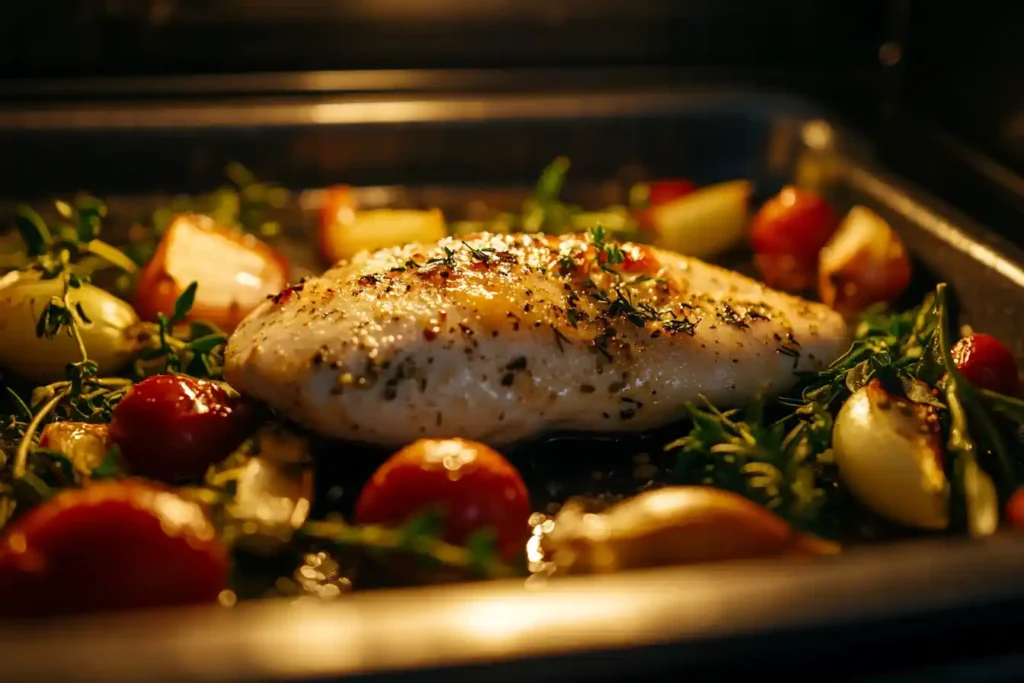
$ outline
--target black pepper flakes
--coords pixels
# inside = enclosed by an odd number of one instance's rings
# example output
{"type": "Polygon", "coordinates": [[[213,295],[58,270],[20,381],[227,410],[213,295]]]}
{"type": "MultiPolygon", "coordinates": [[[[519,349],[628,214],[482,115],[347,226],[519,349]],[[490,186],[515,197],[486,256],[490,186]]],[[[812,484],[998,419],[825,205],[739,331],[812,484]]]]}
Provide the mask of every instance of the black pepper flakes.
{"type": "Polygon", "coordinates": [[[527,357],[521,356],[514,359],[508,363],[505,367],[506,370],[511,371],[517,371],[526,369],[527,365],[527,357]]]}
{"type": "Polygon", "coordinates": [[[732,326],[743,329],[749,328],[749,324],[744,320],[743,316],[737,311],[728,302],[723,302],[716,312],[716,317],[723,322],[732,326]]]}

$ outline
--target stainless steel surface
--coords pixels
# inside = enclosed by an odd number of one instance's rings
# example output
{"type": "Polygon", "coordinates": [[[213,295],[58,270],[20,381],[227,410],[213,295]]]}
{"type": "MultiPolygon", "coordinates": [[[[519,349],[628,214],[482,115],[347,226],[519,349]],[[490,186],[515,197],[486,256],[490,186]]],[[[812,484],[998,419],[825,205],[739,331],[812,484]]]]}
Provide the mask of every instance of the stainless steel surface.
{"type": "MultiPolygon", "coordinates": [[[[504,69],[498,74],[488,69],[382,69],[370,71],[316,71],[231,74],[196,74],[160,77],[94,77],[38,80],[0,79],[0,97],[8,100],[43,96],[69,98],[114,96],[131,99],[143,96],[173,96],[186,94],[196,96],[256,95],[269,93],[310,95],[364,92],[395,92],[464,91],[505,92],[523,89],[566,90],[592,90],[596,88],[624,87],[639,89],[655,84],[691,82],[698,74],[710,79],[727,72],[664,67],[639,70],[628,66],[597,69],[504,69]]],[[[753,81],[776,81],[788,72],[776,67],[762,67],[745,75],[758,77],[753,81]]],[[[820,67],[822,76],[826,68],[820,67]]]]}
{"type": "MultiPolygon", "coordinates": [[[[712,104],[716,107],[743,107],[750,96],[726,89],[709,88],[703,91],[670,89],[649,91],[600,91],[478,96],[403,95],[359,94],[303,101],[257,98],[216,103],[201,101],[165,103],[34,106],[0,111],[0,131],[74,130],[78,131],[167,130],[252,127],[360,125],[509,120],[518,121],[672,115],[683,109],[703,109],[712,104]]],[[[762,102],[767,105],[771,94],[761,93],[762,102]]],[[[792,108],[794,101],[786,99],[785,104],[792,108]]]]}
{"type": "MultiPolygon", "coordinates": [[[[686,174],[706,183],[745,175],[756,180],[762,196],[795,176],[814,184],[840,207],[862,202],[881,212],[902,235],[921,265],[922,292],[929,276],[952,283],[962,320],[1012,342],[1016,355],[1024,361],[1024,254],[971,219],[877,167],[871,146],[813,105],[778,93],[756,94],[711,89],[486,96],[353,96],[313,102],[196,103],[178,108],[123,104],[27,111],[0,110],[1,173],[35,191],[73,183],[128,187],[145,194],[174,192],[195,178],[205,179],[236,157],[265,177],[308,188],[336,182],[402,182],[408,190],[386,189],[405,204],[462,203],[475,192],[490,191],[511,184],[526,188],[542,165],[561,152],[573,157],[577,197],[608,199],[615,191],[599,181],[608,177],[629,177],[639,165],[658,175],[686,174]]],[[[269,680],[503,662],[487,675],[557,679],[567,670],[614,677],[657,666],[693,666],[785,647],[794,634],[856,638],[882,637],[877,625],[917,616],[970,622],[969,611],[1024,601],[1024,539],[1010,536],[975,544],[954,541],[885,546],[819,562],[779,561],[561,581],[527,589],[521,584],[493,584],[362,594],[333,605],[270,604],[56,623],[0,631],[0,681],[57,681],[269,680]],[[564,655],[602,651],[621,653],[614,659],[577,658],[567,665],[564,655]]]]}
{"type": "MultiPolygon", "coordinates": [[[[529,590],[516,583],[479,584],[456,588],[431,588],[358,595],[335,604],[271,603],[216,610],[95,619],[0,631],[0,679],[25,683],[63,681],[226,681],[337,676],[563,655],[592,650],[612,650],[678,643],[670,658],[691,666],[706,658],[701,645],[755,634],[769,648],[790,633],[871,625],[874,621],[933,615],[968,606],[1024,597],[1019,567],[1024,566],[1024,540],[1002,536],[969,548],[962,543],[924,543],[853,553],[839,561],[777,561],[634,573],[578,580],[568,579],[529,590]],[[59,648],[59,656],[41,657],[45,644],[59,648]]],[[[609,678],[629,674],[632,663],[609,667],[606,661],[593,674],[609,678]]],[[[558,680],[556,669],[549,675],[531,674],[532,681],[558,680]]],[[[749,646],[735,649],[729,655],[754,654],[749,646]]]]}

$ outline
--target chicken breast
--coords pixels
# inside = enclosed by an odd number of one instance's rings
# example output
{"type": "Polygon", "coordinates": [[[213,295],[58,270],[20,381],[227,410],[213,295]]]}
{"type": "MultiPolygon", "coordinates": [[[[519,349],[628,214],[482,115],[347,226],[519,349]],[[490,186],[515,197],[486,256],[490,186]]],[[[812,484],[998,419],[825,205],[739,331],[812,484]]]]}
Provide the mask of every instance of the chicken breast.
{"type": "Polygon", "coordinates": [[[796,371],[822,368],[848,346],[848,332],[842,317],[824,306],[775,291],[740,274],[656,248],[611,242],[598,230],[586,235],[481,235],[363,253],[335,265],[322,276],[288,288],[253,311],[230,337],[225,354],[225,378],[240,391],[259,399],[321,435],[397,447],[420,437],[460,436],[498,446],[551,430],[602,432],[647,430],[682,418],[686,403],[704,395],[718,406],[739,406],[765,392],[777,393],[794,385],[796,371]]]}

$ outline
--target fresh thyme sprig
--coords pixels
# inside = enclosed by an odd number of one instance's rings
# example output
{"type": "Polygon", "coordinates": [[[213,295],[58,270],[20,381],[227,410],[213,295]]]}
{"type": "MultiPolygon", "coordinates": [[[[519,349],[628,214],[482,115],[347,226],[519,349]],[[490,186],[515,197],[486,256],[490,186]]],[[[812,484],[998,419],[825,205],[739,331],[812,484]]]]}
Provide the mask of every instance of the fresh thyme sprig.
{"type": "MultiPolygon", "coordinates": [[[[941,284],[937,287],[934,307],[938,321],[933,348],[944,371],[940,384],[944,394],[949,413],[947,452],[950,462],[947,467],[952,483],[952,521],[957,528],[968,531],[973,535],[989,534],[994,528],[979,528],[980,520],[999,517],[998,509],[990,509],[1000,502],[1005,503],[1016,488],[1020,479],[1020,466],[1013,458],[998,424],[993,420],[983,399],[984,394],[965,379],[958,369],[953,358],[946,284],[941,284]],[[991,500],[986,494],[987,485],[984,480],[990,478],[998,494],[998,500],[991,500]]],[[[1012,404],[1012,396],[1009,401],[999,401],[1002,405],[1012,404]]]]}
{"type": "Polygon", "coordinates": [[[678,483],[710,485],[737,493],[756,501],[801,529],[831,536],[834,531],[829,520],[822,519],[821,512],[826,501],[826,491],[822,483],[828,481],[832,464],[825,452],[830,436],[832,421],[828,413],[821,411],[787,431],[783,423],[766,424],[763,415],[764,401],[755,401],[742,416],[739,411],[720,411],[702,396],[704,407],[687,406],[694,425],[688,435],[667,445],[665,450],[674,450],[677,457],[673,475],[678,483]]]}
{"type": "Polygon", "coordinates": [[[223,362],[223,348],[227,338],[223,332],[208,323],[194,321],[189,324],[187,336],[183,339],[175,336],[175,328],[185,322],[193,306],[198,285],[194,281],[176,299],[171,316],[160,314],[155,328],[149,328],[149,346],[141,350],[133,364],[132,373],[137,380],[151,373],[155,363],[156,369],[164,373],[183,372],[199,378],[220,379],[223,362]]]}
{"type": "Polygon", "coordinates": [[[375,525],[350,525],[339,519],[306,522],[296,533],[297,538],[342,549],[356,549],[373,554],[401,554],[415,557],[429,569],[443,569],[454,570],[476,578],[496,579],[523,576],[524,572],[503,562],[499,557],[494,542],[493,534],[481,532],[468,538],[464,546],[458,546],[439,540],[443,515],[435,511],[429,511],[415,517],[400,527],[392,528],[375,525]]]}
{"type": "MultiPolygon", "coordinates": [[[[587,275],[583,281],[583,287],[590,291],[595,301],[607,306],[607,315],[612,318],[623,318],[641,329],[649,323],[680,320],[670,309],[660,310],[646,302],[634,303],[633,289],[645,283],[664,282],[647,275],[639,275],[627,280],[620,270],[614,267],[624,263],[625,255],[620,245],[600,224],[587,230],[587,238],[594,248],[595,254],[585,262],[584,268],[587,275]],[[610,283],[607,289],[599,287],[589,275],[596,270],[609,275],[610,283]]],[[[691,334],[696,325],[674,322],[665,328],[671,332],[684,331],[691,334]]],[[[563,257],[559,261],[559,271],[564,276],[568,274],[562,260],[568,258],[575,269],[575,260],[571,257],[563,257]]]]}
{"type": "Polygon", "coordinates": [[[797,409],[797,414],[805,414],[816,406],[829,410],[838,407],[855,391],[877,377],[892,388],[897,383],[912,401],[935,404],[929,388],[939,376],[935,374],[933,360],[926,350],[932,346],[938,319],[932,297],[928,296],[921,306],[905,312],[892,312],[879,305],[864,312],[854,334],[854,340],[847,351],[823,370],[801,373],[801,391],[797,397],[782,398],[781,403],[797,409]]]}
{"type": "MultiPolygon", "coordinates": [[[[26,246],[29,259],[23,270],[38,272],[41,279],[62,281],[62,293],[50,300],[40,314],[36,328],[37,337],[51,339],[64,332],[74,340],[81,359],[69,364],[66,369],[67,380],[44,388],[40,400],[22,434],[12,466],[12,474],[15,481],[28,476],[29,452],[40,428],[62,402],[79,396],[89,402],[109,388],[110,382],[101,383],[97,377],[98,366],[89,356],[82,337],[81,328],[92,324],[81,305],[71,303],[71,291],[89,283],[88,275],[75,272],[75,267],[89,255],[128,272],[134,271],[134,263],[114,247],[98,239],[102,217],[106,215],[106,206],[92,197],[81,197],[72,205],[59,201],[55,204],[58,212],[68,222],[52,231],[35,210],[20,206],[16,219],[16,225],[26,246]]],[[[129,380],[122,380],[117,387],[130,384],[129,380]]],[[[77,412],[86,413],[80,406],[77,412]]]]}

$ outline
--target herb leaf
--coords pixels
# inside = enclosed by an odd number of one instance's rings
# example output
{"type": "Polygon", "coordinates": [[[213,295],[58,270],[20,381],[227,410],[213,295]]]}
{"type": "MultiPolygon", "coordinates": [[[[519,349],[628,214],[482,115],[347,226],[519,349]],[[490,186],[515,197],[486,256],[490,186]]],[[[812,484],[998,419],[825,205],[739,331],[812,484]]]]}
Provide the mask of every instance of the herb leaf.
{"type": "Polygon", "coordinates": [[[28,206],[20,206],[17,210],[15,221],[16,226],[26,246],[28,255],[34,258],[45,254],[52,241],[52,237],[45,223],[39,214],[28,206]]]}
{"type": "Polygon", "coordinates": [[[188,314],[194,304],[198,283],[194,281],[177,297],[174,305],[172,317],[169,322],[172,325],[185,321],[188,314]]]}

